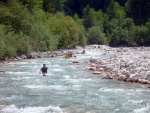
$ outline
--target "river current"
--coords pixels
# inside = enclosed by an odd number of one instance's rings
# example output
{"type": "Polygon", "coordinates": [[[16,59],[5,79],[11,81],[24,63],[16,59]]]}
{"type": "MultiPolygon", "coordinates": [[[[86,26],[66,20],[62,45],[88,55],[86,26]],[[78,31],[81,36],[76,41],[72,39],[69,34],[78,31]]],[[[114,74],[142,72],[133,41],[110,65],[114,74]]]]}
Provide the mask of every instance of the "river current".
{"type": "Polygon", "coordinates": [[[103,78],[99,75],[95,75],[90,71],[85,68],[89,65],[87,63],[91,57],[97,57],[99,58],[110,57],[110,55],[104,55],[96,50],[89,50],[84,54],[77,54],[77,57],[73,59],[66,59],[62,57],[50,58],[45,58],[28,60],[24,60],[16,62],[12,62],[0,65],[1,68],[7,71],[4,73],[0,73],[0,102],[3,102],[7,105],[0,105],[0,113],[150,113],[150,89],[148,89],[146,85],[137,84],[121,82],[116,80],[110,80],[100,79],[103,78]],[[38,73],[44,62],[48,68],[48,76],[43,76],[38,73]],[[79,61],[79,64],[73,63],[71,61],[79,61]]]}

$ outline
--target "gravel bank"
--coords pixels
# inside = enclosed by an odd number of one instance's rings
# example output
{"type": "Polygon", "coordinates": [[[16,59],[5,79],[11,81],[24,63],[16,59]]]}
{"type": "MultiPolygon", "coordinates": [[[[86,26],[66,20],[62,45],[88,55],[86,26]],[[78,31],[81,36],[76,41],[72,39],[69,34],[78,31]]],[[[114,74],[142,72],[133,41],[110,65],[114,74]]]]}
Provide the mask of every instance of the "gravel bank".
{"type": "Polygon", "coordinates": [[[88,69],[93,71],[94,74],[99,74],[103,76],[103,79],[116,79],[122,81],[129,82],[133,82],[145,84],[150,84],[150,47],[127,47],[113,48],[103,45],[92,45],[87,47],[89,49],[100,49],[100,53],[101,52],[104,54],[111,54],[112,56],[111,58],[107,58],[101,59],[103,58],[95,59],[91,58],[90,61],[91,64],[89,68],[88,69]]]}

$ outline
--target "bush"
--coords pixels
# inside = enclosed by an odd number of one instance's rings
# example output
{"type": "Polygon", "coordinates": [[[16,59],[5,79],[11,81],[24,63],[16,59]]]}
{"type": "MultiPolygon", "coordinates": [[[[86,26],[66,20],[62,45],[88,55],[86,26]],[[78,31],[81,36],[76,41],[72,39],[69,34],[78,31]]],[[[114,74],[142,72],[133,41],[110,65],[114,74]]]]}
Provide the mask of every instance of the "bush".
{"type": "Polygon", "coordinates": [[[105,37],[105,33],[103,33],[101,29],[98,27],[94,27],[96,26],[92,27],[89,29],[87,34],[88,44],[107,44],[107,38],[105,37]]]}
{"type": "Polygon", "coordinates": [[[57,14],[50,17],[48,23],[49,28],[52,33],[58,37],[59,37],[58,42],[58,48],[72,48],[79,44],[84,45],[86,44],[86,38],[84,34],[84,30],[83,26],[79,23],[75,21],[75,20],[68,16],[66,16],[62,13],[57,13],[57,14]]]}
{"type": "Polygon", "coordinates": [[[147,34],[150,32],[148,28],[145,26],[136,26],[135,28],[135,32],[134,39],[139,46],[143,46],[147,45],[146,46],[150,44],[147,42],[149,42],[149,38],[150,36],[147,34]]]}

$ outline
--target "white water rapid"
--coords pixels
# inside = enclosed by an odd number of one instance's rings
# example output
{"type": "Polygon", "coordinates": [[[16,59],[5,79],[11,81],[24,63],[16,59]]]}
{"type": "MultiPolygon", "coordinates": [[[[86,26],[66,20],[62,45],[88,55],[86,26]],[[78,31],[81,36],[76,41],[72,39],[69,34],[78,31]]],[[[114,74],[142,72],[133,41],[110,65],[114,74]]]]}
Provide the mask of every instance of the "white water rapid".
{"type": "Polygon", "coordinates": [[[87,63],[91,57],[98,57],[100,58],[105,57],[109,57],[109,55],[105,55],[97,52],[99,50],[86,50],[86,54],[77,54],[77,57],[73,59],[65,59],[61,57],[51,58],[44,58],[38,59],[24,60],[17,62],[12,62],[5,64],[1,64],[1,68],[7,71],[4,73],[0,73],[0,113],[150,113],[150,91],[145,85],[133,83],[128,83],[122,82],[115,80],[105,80],[99,75],[95,75],[90,71],[86,69],[87,63]],[[48,76],[43,77],[39,73],[40,68],[41,68],[43,63],[45,63],[49,69],[48,70],[48,76]],[[73,63],[71,61],[78,61],[80,64],[73,63]]]}

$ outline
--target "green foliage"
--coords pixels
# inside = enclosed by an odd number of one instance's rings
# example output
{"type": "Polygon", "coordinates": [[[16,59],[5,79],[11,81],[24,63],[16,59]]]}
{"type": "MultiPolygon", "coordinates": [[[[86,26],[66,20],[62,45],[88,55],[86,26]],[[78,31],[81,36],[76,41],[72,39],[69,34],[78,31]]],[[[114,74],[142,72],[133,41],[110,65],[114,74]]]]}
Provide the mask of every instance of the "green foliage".
{"type": "Polygon", "coordinates": [[[10,47],[6,47],[4,51],[5,54],[4,54],[3,58],[8,57],[13,57],[17,55],[16,50],[14,47],[15,46],[8,46],[10,47]]]}
{"type": "Polygon", "coordinates": [[[128,28],[126,29],[130,30],[130,28],[135,26],[134,23],[133,19],[131,18],[126,18],[122,21],[121,26],[124,28],[128,28]]]}
{"type": "Polygon", "coordinates": [[[91,27],[88,31],[87,36],[88,40],[88,44],[105,44],[103,45],[107,44],[107,40],[105,36],[105,32],[104,34],[101,29],[99,27],[93,26],[95,27],[91,27]]]}
{"type": "Polygon", "coordinates": [[[93,17],[93,13],[94,9],[90,8],[89,4],[88,6],[85,7],[84,11],[83,20],[83,24],[86,29],[88,29],[93,26],[93,20],[94,22],[93,17]]]}
{"type": "MultiPolygon", "coordinates": [[[[37,10],[42,8],[43,0],[20,0],[20,2],[24,5],[31,11],[37,10]]],[[[14,2],[14,0],[10,0],[13,2],[14,2]]],[[[16,1],[17,0],[15,0],[15,1],[16,1]]]]}
{"type": "Polygon", "coordinates": [[[110,40],[110,44],[109,42],[110,46],[116,46],[114,47],[119,46],[137,46],[137,45],[133,37],[131,37],[132,35],[131,36],[131,31],[130,31],[125,28],[126,29],[120,28],[116,28],[115,30],[114,28],[113,34],[109,37],[111,37],[110,40]]]}
{"type": "Polygon", "coordinates": [[[126,46],[127,45],[126,34],[128,33],[124,33],[124,30],[122,28],[118,27],[114,29],[112,35],[109,37],[111,37],[110,42],[110,46],[119,46],[123,45],[126,46]]]}
{"type": "Polygon", "coordinates": [[[49,18],[50,20],[48,24],[52,33],[55,35],[58,35],[59,39],[58,40],[58,48],[71,48],[76,46],[77,45],[82,44],[80,45],[85,45],[86,41],[84,33],[84,30],[82,25],[78,23],[70,17],[69,16],[65,16],[61,13],[57,13],[56,15],[49,18]]]}
{"type": "Polygon", "coordinates": [[[43,0],[43,9],[47,12],[55,14],[57,12],[63,12],[63,4],[64,0],[43,0]]]}
{"type": "Polygon", "coordinates": [[[121,21],[120,21],[117,19],[112,19],[112,20],[108,22],[107,27],[108,28],[107,31],[107,35],[109,38],[109,42],[110,46],[135,46],[136,44],[136,43],[133,37],[134,35],[134,28],[135,26],[133,20],[130,18],[126,18],[124,19],[121,21]]]}
{"type": "Polygon", "coordinates": [[[115,18],[119,20],[121,20],[125,18],[126,14],[123,7],[118,4],[118,2],[114,2],[114,0],[112,0],[107,10],[107,12],[109,15],[109,17],[110,19],[115,18]]]}
{"type": "Polygon", "coordinates": [[[88,44],[93,44],[91,43],[98,44],[107,44],[107,43],[105,35],[102,30],[103,30],[104,18],[103,14],[101,10],[97,11],[96,11],[88,5],[88,6],[85,7],[84,11],[83,24],[87,31],[86,35],[88,40],[88,44]]]}
{"type": "Polygon", "coordinates": [[[74,19],[77,23],[78,28],[79,26],[79,32],[78,30],[79,34],[79,45],[85,46],[87,43],[87,39],[85,35],[85,32],[83,24],[83,19],[80,19],[77,14],[74,15],[74,19]]]}
{"type": "Polygon", "coordinates": [[[12,33],[8,32],[8,35],[7,32],[6,27],[4,25],[0,24],[0,41],[1,39],[0,44],[0,58],[3,59],[3,58],[12,56],[16,55],[14,44],[15,43],[10,42],[13,41],[8,39],[12,36],[12,33]],[[9,44],[10,43],[12,44],[9,44]]]}
{"type": "Polygon", "coordinates": [[[9,8],[1,4],[0,5],[0,23],[2,23],[6,25],[9,25],[11,22],[12,14],[11,14],[9,9],[7,9],[9,8]]]}
{"type": "Polygon", "coordinates": [[[135,33],[134,38],[137,44],[141,46],[145,45],[149,45],[150,44],[149,41],[150,43],[149,38],[150,40],[149,36],[149,32],[150,30],[145,26],[137,26],[135,29],[135,33]]]}
{"type": "Polygon", "coordinates": [[[83,19],[79,18],[78,14],[74,14],[73,18],[74,18],[75,21],[81,25],[83,24],[83,19]]]}
{"type": "Polygon", "coordinates": [[[109,35],[112,35],[114,29],[119,26],[119,21],[116,19],[112,19],[111,21],[107,21],[106,19],[106,22],[104,26],[106,30],[106,33],[108,34],[106,34],[109,38],[109,35]]]}
{"type": "Polygon", "coordinates": [[[126,14],[123,7],[122,7],[117,3],[119,2],[114,2],[114,7],[113,11],[114,13],[114,17],[120,20],[121,20],[125,18],[126,14]]]}
{"type": "Polygon", "coordinates": [[[1,23],[0,25],[0,41],[1,39],[0,44],[0,58],[3,58],[4,54],[4,50],[6,46],[4,39],[5,34],[4,29],[4,27],[1,23]]]}
{"type": "Polygon", "coordinates": [[[18,55],[25,54],[29,54],[32,50],[32,48],[30,44],[30,37],[29,37],[25,35],[21,32],[19,33],[15,36],[13,37],[15,37],[17,41],[15,45],[16,47],[16,51],[18,55]]]}
{"type": "Polygon", "coordinates": [[[31,15],[25,6],[24,6],[19,2],[16,0],[11,0],[9,3],[9,8],[11,15],[10,23],[9,23],[16,32],[21,32],[19,31],[23,32],[21,31],[26,32],[29,28],[30,30],[30,25],[31,25],[30,21],[32,16],[31,15]]]}
{"type": "MultiPolygon", "coordinates": [[[[4,56],[4,51],[6,47],[6,45],[4,41],[4,39],[0,39],[1,40],[0,43],[0,58],[3,58],[4,56]]],[[[2,36],[1,33],[0,36],[2,36]]]]}
{"type": "Polygon", "coordinates": [[[39,22],[35,22],[33,23],[32,24],[31,29],[28,35],[31,37],[32,37],[30,43],[31,41],[31,45],[34,45],[33,48],[35,51],[43,51],[54,50],[52,49],[57,48],[57,44],[53,40],[52,34],[50,33],[48,28],[46,26],[39,22]]]}
{"type": "Polygon", "coordinates": [[[93,17],[93,24],[94,26],[98,26],[102,28],[103,28],[104,20],[103,12],[100,10],[98,11],[94,11],[93,9],[93,15],[92,13],[93,17]]]}
{"type": "Polygon", "coordinates": [[[148,47],[150,44],[150,18],[149,20],[146,24],[145,27],[147,27],[148,31],[147,30],[146,41],[145,42],[148,47]]]}

